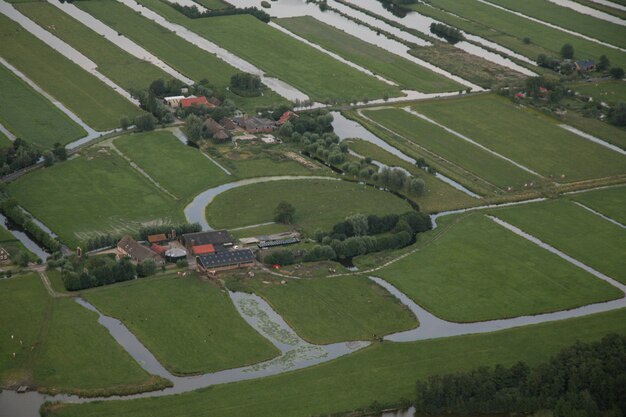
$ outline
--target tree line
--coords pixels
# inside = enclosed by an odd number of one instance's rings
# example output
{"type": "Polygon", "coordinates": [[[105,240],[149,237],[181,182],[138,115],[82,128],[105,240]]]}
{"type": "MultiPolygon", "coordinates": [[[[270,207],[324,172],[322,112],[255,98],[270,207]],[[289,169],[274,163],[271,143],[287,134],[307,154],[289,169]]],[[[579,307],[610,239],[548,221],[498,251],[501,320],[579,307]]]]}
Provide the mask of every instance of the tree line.
{"type": "Polygon", "coordinates": [[[270,15],[264,11],[261,10],[254,7],[239,8],[231,7],[215,10],[209,10],[202,12],[194,5],[192,6],[186,6],[175,3],[166,2],[167,4],[186,16],[193,19],[213,17],[237,15],[248,14],[253,16],[264,23],[269,23],[270,19],[270,15]]]}
{"type": "Polygon", "coordinates": [[[461,41],[465,39],[463,33],[459,30],[441,23],[433,22],[430,26],[430,31],[434,34],[444,38],[450,43],[455,43],[461,41]]]}
{"type": "Polygon", "coordinates": [[[549,409],[554,417],[618,417],[626,415],[626,336],[613,334],[604,337],[601,341],[592,343],[577,343],[563,350],[548,361],[531,368],[527,363],[520,362],[510,367],[498,365],[492,368],[482,367],[469,371],[431,377],[425,381],[418,381],[416,387],[415,408],[418,413],[470,415],[482,414],[531,413],[549,409]]]}
{"type": "Polygon", "coordinates": [[[30,215],[24,212],[18,205],[17,201],[14,198],[5,198],[0,204],[0,211],[16,225],[21,228],[37,242],[51,253],[53,253],[61,250],[61,243],[55,238],[50,235],[36,224],[30,215]]]}

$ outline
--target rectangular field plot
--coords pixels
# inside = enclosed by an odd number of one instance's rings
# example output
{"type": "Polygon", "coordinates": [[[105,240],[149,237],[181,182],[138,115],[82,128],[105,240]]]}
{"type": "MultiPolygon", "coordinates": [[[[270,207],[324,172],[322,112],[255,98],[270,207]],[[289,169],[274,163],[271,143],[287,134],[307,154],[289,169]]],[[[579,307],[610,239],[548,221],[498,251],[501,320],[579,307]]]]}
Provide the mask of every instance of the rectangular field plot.
{"type": "Polygon", "coordinates": [[[119,48],[117,46],[51,4],[39,2],[19,4],[17,9],[44,28],[79,51],[97,64],[99,71],[126,90],[144,90],[148,88],[151,82],[159,78],[166,79],[172,78],[167,73],[147,61],[141,60],[119,48]]]}
{"type": "Polygon", "coordinates": [[[452,100],[436,100],[416,104],[413,108],[420,113],[432,118],[437,122],[480,143],[484,146],[558,182],[569,182],[586,179],[624,174],[626,170],[626,157],[616,152],[581,137],[558,126],[556,122],[536,111],[518,106],[503,98],[491,95],[478,96],[452,100]]]}
{"type": "Polygon", "coordinates": [[[86,135],[85,131],[44,97],[36,92],[4,66],[0,64],[0,109],[0,123],[17,137],[43,147],[50,147],[57,142],[64,144],[86,135]]]}
{"type": "Polygon", "coordinates": [[[105,148],[94,148],[85,155],[58,165],[23,176],[9,185],[9,193],[16,198],[23,207],[55,231],[70,247],[99,233],[121,234],[130,231],[135,231],[144,224],[173,223],[183,222],[184,218],[180,204],[156,187],[113,151],[105,148]]]}
{"type": "Polygon", "coordinates": [[[273,358],[279,354],[279,350],[246,323],[236,310],[228,295],[211,283],[201,281],[192,275],[183,279],[172,276],[139,281],[99,289],[88,294],[86,298],[105,314],[117,317],[138,337],[166,368],[177,374],[189,374],[210,372],[252,364],[273,358]]]}
{"type": "Polygon", "coordinates": [[[570,198],[608,217],[621,223],[621,224],[626,225],[626,187],[622,186],[619,187],[582,193],[572,195],[570,198]]]}
{"type": "Polygon", "coordinates": [[[459,91],[463,86],[414,63],[393,53],[359,39],[342,31],[308,16],[274,20],[279,24],[294,33],[350,61],[368,69],[386,78],[399,84],[401,88],[416,90],[424,93],[447,91],[459,91]]]}
{"type": "Polygon", "coordinates": [[[626,101],[626,81],[620,80],[614,81],[594,82],[589,82],[575,85],[574,90],[584,95],[587,95],[593,97],[595,101],[610,103],[614,104],[621,101],[626,101]]]}
{"type": "Polygon", "coordinates": [[[386,290],[364,277],[321,278],[310,280],[289,280],[286,285],[281,285],[280,280],[273,279],[269,276],[262,276],[263,284],[259,278],[246,283],[249,288],[266,299],[270,304],[292,327],[300,337],[312,343],[323,344],[354,340],[371,340],[374,335],[378,336],[417,327],[418,323],[412,313],[405,308],[390,294],[386,290]]]}
{"type": "Polygon", "coordinates": [[[467,216],[440,219],[442,230],[438,239],[411,255],[376,273],[394,284],[423,307],[443,319],[459,322],[479,321],[556,311],[621,297],[621,291],[528,241],[505,229],[480,213],[467,216]]]}
{"type": "Polygon", "coordinates": [[[0,35],[6,41],[0,42],[0,55],[48,93],[60,101],[81,118],[86,124],[97,130],[108,130],[119,126],[120,117],[125,116],[131,118],[142,113],[141,109],[114,91],[105,84],[45,44],[19,25],[0,13],[0,35]]]}
{"type": "Polygon", "coordinates": [[[585,264],[621,282],[626,284],[626,230],[610,222],[567,200],[558,200],[543,203],[526,205],[492,211],[493,215],[506,221],[585,264]]]}
{"type": "Polygon", "coordinates": [[[188,200],[194,197],[198,193],[207,189],[232,180],[226,173],[197,149],[182,144],[172,133],[165,131],[126,135],[115,140],[114,145],[167,190],[183,200],[188,200]]]}
{"type": "Polygon", "coordinates": [[[490,183],[502,188],[511,187],[520,187],[529,182],[536,181],[539,177],[527,172],[507,161],[484,150],[448,132],[441,128],[399,108],[387,108],[382,110],[364,111],[363,114],[407,139],[432,152],[455,165],[459,166],[490,183]]]}

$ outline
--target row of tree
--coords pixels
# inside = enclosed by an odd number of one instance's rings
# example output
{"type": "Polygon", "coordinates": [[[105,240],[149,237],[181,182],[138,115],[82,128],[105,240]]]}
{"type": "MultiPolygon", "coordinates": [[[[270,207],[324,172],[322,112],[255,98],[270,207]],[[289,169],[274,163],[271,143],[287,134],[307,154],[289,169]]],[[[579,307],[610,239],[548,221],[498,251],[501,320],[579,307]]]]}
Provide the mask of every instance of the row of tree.
{"type": "Polygon", "coordinates": [[[16,225],[21,228],[37,242],[51,253],[59,251],[61,248],[61,243],[55,238],[50,235],[36,224],[33,220],[31,216],[24,212],[18,205],[16,200],[12,198],[5,198],[0,205],[0,211],[16,225]]]}
{"type": "Polygon", "coordinates": [[[0,148],[0,175],[6,175],[13,172],[35,164],[41,158],[41,151],[33,145],[19,138],[17,138],[12,144],[12,146],[0,148]]]}
{"type": "Polygon", "coordinates": [[[426,381],[417,381],[415,408],[418,413],[472,415],[479,414],[530,413],[549,409],[554,417],[617,417],[626,415],[626,336],[608,335],[598,342],[585,344],[578,343],[562,351],[550,360],[533,368],[522,362],[508,368],[501,365],[490,368],[483,367],[469,371],[432,377],[426,381]]]}
{"type": "Polygon", "coordinates": [[[455,43],[461,41],[465,39],[463,33],[458,29],[441,23],[433,22],[430,26],[430,31],[434,34],[444,38],[451,43],[455,43]]]}
{"type": "Polygon", "coordinates": [[[194,5],[192,6],[186,6],[175,3],[170,3],[166,3],[186,16],[193,19],[235,15],[248,14],[253,16],[265,23],[269,23],[270,19],[270,15],[267,13],[255,7],[237,8],[231,7],[214,10],[209,10],[202,12],[194,5]]]}

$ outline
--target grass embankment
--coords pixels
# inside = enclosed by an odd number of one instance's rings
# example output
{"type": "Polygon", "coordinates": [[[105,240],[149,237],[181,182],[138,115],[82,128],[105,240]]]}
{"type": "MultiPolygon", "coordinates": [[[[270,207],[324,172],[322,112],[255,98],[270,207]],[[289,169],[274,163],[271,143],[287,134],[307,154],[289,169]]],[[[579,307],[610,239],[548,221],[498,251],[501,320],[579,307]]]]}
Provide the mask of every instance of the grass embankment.
{"type": "Polygon", "coordinates": [[[0,148],[12,147],[12,141],[2,132],[0,132],[0,148]]]}
{"type": "Polygon", "coordinates": [[[458,322],[469,322],[503,318],[556,311],[621,297],[621,291],[503,228],[480,213],[446,219],[446,230],[430,243],[411,255],[375,273],[398,287],[422,306],[443,319],[458,322]]]}
{"type": "Polygon", "coordinates": [[[623,229],[569,201],[559,200],[537,204],[527,205],[506,209],[493,210],[492,214],[516,226],[546,243],[553,246],[589,266],[621,282],[626,284],[626,234],[623,229]]]}
{"type": "Polygon", "coordinates": [[[213,228],[230,228],[258,224],[273,221],[275,208],[283,200],[295,206],[295,226],[311,234],[317,229],[328,230],[336,223],[353,214],[387,214],[394,213],[401,214],[412,209],[407,202],[388,193],[366,186],[344,181],[303,179],[292,181],[278,181],[249,185],[230,190],[219,195],[207,208],[207,221],[213,228]]]}
{"type": "Polygon", "coordinates": [[[19,25],[4,15],[0,15],[0,35],[4,40],[0,45],[0,55],[43,89],[60,101],[76,114],[87,124],[97,130],[108,130],[119,126],[120,117],[125,116],[132,118],[142,113],[140,109],[99,80],[45,44],[19,25]]]}
{"type": "Polygon", "coordinates": [[[152,81],[160,78],[166,80],[172,77],[151,63],[140,59],[125,51],[54,6],[47,3],[33,2],[17,5],[18,10],[47,30],[72,46],[96,63],[99,71],[126,90],[146,90],[152,81]]]}
{"type": "Polygon", "coordinates": [[[455,337],[408,343],[383,343],[328,363],[306,369],[261,379],[217,386],[181,395],[128,401],[117,401],[65,406],[56,409],[52,415],[59,417],[107,417],[113,415],[131,415],[135,417],[164,417],[183,413],[196,416],[238,417],[244,415],[263,417],[297,417],[345,411],[368,406],[375,400],[382,403],[414,398],[415,381],[434,375],[498,364],[511,366],[518,361],[524,361],[532,365],[540,363],[576,341],[596,341],[608,333],[626,334],[626,309],[592,316],[483,334],[455,337]]]}
{"type": "Polygon", "coordinates": [[[165,382],[147,374],[110,335],[108,331],[97,323],[97,315],[85,309],[70,299],[53,299],[48,296],[39,278],[35,273],[0,281],[0,309],[4,324],[0,328],[0,381],[3,386],[29,385],[45,392],[68,392],[89,396],[136,392],[156,389],[165,382]]]}
{"type": "Polygon", "coordinates": [[[484,180],[502,189],[509,187],[518,188],[529,182],[537,181],[538,177],[525,171],[509,162],[482,149],[456,136],[433,124],[403,110],[398,108],[386,108],[379,110],[367,110],[362,113],[374,121],[383,125],[408,140],[438,155],[451,163],[461,167],[484,180]]]}
{"type": "MultiPolygon", "coordinates": [[[[541,23],[534,22],[522,17],[481,2],[477,0],[470,0],[461,2],[454,0],[432,0],[431,5],[457,15],[468,20],[482,25],[487,29],[492,29],[492,35],[484,34],[486,38],[497,43],[502,34],[510,35],[522,41],[526,37],[531,38],[531,43],[544,49],[554,56],[559,56],[559,51],[566,42],[574,46],[576,59],[597,59],[601,55],[607,55],[614,66],[626,67],[626,55],[617,50],[566,33],[560,30],[551,28],[541,23]]],[[[508,44],[509,47],[535,61],[538,54],[527,48],[519,48],[514,44],[508,44]]]]}
{"type": "Polygon", "coordinates": [[[569,198],[585,205],[601,213],[606,216],[626,225],[626,211],[624,207],[626,206],[626,187],[623,186],[619,187],[593,191],[571,195],[569,198]]]}
{"type": "Polygon", "coordinates": [[[195,148],[184,145],[171,133],[167,131],[158,131],[154,132],[126,135],[115,140],[114,144],[124,155],[128,157],[149,175],[170,192],[183,200],[189,200],[202,191],[207,189],[233,180],[232,176],[228,176],[224,171],[195,148]]]}
{"type": "Polygon", "coordinates": [[[352,62],[362,66],[387,79],[395,82],[403,89],[410,89],[428,93],[446,91],[457,91],[465,87],[445,77],[435,73],[393,53],[348,34],[309,16],[278,19],[274,21],[292,32],[352,62]]]}
{"type": "Polygon", "coordinates": [[[504,98],[492,95],[478,95],[454,100],[433,100],[416,104],[413,109],[491,149],[545,176],[550,177],[561,183],[622,174],[626,171],[626,157],[559,127],[556,121],[534,110],[518,106],[504,98]]]}
{"type": "Polygon", "coordinates": [[[113,151],[105,148],[94,147],[79,157],[43,170],[37,170],[10,183],[8,187],[10,195],[16,198],[22,206],[51,228],[71,247],[99,233],[119,234],[138,230],[143,224],[179,223],[184,221],[181,204],[155,186],[113,151]]]}
{"type": "Polygon", "coordinates": [[[167,369],[178,374],[192,374],[210,372],[252,364],[273,358],[279,354],[278,349],[249,326],[237,312],[228,295],[212,283],[200,281],[195,275],[183,278],[173,276],[135,281],[130,283],[102,288],[90,292],[84,296],[104,313],[120,319],[146,346],[167,369]]]}
{"type": "Polygon", "coordinates": [[[427,213],[438,212],[471,206],[480,204],[480,200],[474,198],[456,189],[424,171],[418,167],[408,162],[403,160],[372,143],[358,139],[351,139],[348,141],[350,149],[365,157],[369,156],[373,159],[391,167],[397,167],[404,168],[412,174],[424,180],[426,187],[424,195],[411,198],[419,204],[421,210],[427,213]]]}
{"type": "Polygon", "coordinates": [[[300,337],[314,344],[324,344],[355,340],[368,340],[388,334],[417,327],[418,322],[412,313],[383,288],[364,277],[323,278],[300,280],[289,280],[285,285],[281,285],[280,280],[270,276],[262,275],[244,283],[249,290],[262,296],[284,318],[300,337]]]}
{"type": "Polygon", "coordinates": [[[235,74],[238,70],[210,53],[188,42],[179,36],[117,1],[97,0],[99,1],[82,1],[75,5],[135,42],[161,59],[179,72],[196,81],[206,79],[230,98],[234,100],[237,106],[252,111],[258,106],[274,105],[287,101],[270,90],[265,90],[262,97],[244,98],[231,93],[226,90],[230,83],[230,77],[235,74]]]}
{"type": "Polygon", "coordinates": [[[610,44],[622,48],[626,48],[626,33],[623,26],[590,16],[576,11],[570,8],[541,0],[526,0],[522,2],[511,0],[488,0],[489,2],[540,20],[610,44]]]}
{"type": "Polygon", "coordinates": [[[328,99],[345,101],[380,98],[386,93],[391,97],[403,95],[398,88],[387,84],[338,61],[324,53],[295,39],[249,15],[241,15],[200,19],[189,19],[169,6],[157,0],[141,0],[140,3],[155,10],[169,20],[184,26],[262,69],[269,75],[281,79],[305,93],[313,100],[322,102],[328,99]]]}
{"type": "Polygon", "coordinates": [[[0,123],[17,137],[42,147],[51,147],[56,142],[67,143],[86,135],[85,131],[45,98],[39,94],[5,67],[0,65],[0,107],[0,123]]]}

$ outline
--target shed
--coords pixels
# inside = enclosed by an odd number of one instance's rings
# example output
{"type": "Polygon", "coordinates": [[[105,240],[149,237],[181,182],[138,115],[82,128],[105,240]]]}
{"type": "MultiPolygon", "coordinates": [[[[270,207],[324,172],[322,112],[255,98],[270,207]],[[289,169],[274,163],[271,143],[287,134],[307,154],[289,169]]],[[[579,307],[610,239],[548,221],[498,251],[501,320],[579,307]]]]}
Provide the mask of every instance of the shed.
{"type": "Polygon", "coordinates": [[[163,234],[159,234],[149,235],[148,238],[148,242],[153,243],[158,243],[167,241],[167,237],[166,235],[162,233],[163,234]]]}

